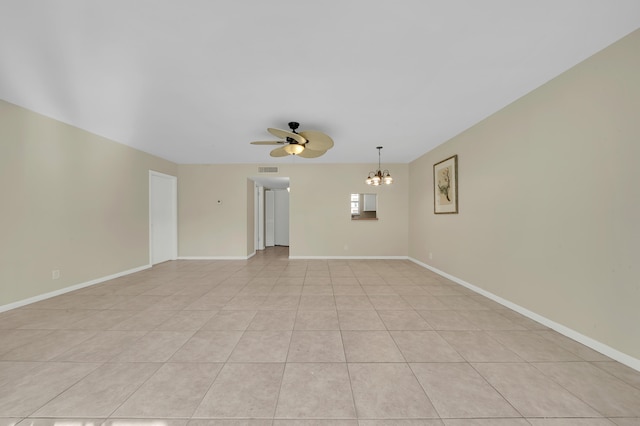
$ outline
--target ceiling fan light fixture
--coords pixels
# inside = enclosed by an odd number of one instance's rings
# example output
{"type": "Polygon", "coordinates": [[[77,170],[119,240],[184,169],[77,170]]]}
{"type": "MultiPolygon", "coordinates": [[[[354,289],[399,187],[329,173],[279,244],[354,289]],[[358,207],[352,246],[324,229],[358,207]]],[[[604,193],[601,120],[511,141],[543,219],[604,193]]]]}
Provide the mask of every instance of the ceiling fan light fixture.
{"type": "Polygon", "coordinates": [[[293,143],[286,145],[282,148],[289,154],[292,155],[297,155],[304,151],[304,146],[299,144],[291,144],[293,143]]]}
{"type": "Polygon", "coordinates": [[[379,146],[375,148],[378,149],[379,155],[379,162],[378,169],[374,172],[370,172],[366,180],[365,179],[366,184],[374,186],[378,186],[382,183],[386,185],[389,185],[393,183],[393,179],[391,176],[389,171],[387,170],[382,171],[380,165],[380,150],[384,147],[379,146]]]}

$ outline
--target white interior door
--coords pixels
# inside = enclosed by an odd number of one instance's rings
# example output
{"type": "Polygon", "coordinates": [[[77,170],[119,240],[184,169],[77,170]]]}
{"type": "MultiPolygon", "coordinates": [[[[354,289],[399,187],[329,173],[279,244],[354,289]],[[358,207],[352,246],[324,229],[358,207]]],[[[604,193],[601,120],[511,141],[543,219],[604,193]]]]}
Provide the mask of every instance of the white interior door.
{"type": "Polygon", "coordinates": [[[150,263],[153,265],[169,260],[175,260],[177,257],[177,177],[171,176],[150,170],[149,191],[150,257],[150,263]]]}
{"type": "Polygon", "coordinates": [[[286,190],[278,190],[273,191],[275,200],[274,205],[275,215],[274,220],[275,224],[274,229],[275,227],[275,245],[282,246],[289,246],[289,192],[286,190]]]}
{"type": "Polygon", "coordinates": [[[256,211],[255,218],[256,216],[255,231],[256,234],[255,239],[255,246],[257,250],[265,250],[265,233],[264,229],[265,221],[265,216],[264,197],[265,191],[263,186],[256,186],[256,202],[255,200],[256,211]]]}
{"type": "Polygon", "coordinates": [[[264,199],[265,205],[265,247],[271,247],[275,245],[275,202],[274,191],[270,190],[266,190],[264,199]]]}

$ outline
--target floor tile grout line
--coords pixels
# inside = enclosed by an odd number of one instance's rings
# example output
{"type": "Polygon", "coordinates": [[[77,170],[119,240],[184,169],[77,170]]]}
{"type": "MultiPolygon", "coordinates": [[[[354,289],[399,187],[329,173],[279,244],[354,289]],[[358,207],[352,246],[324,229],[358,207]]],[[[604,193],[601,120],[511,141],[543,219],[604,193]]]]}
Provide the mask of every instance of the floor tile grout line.
{"type": "MultiPolygon", "coordinates": [[[[526,363],[532,367],[546,378],[554,383],[570,394],[577,399],[592,409],[597,413],[604,418],[608,417],[598,409],[571,390],[552,376],[549,375],[539,368],[538,368],[537,364],[542,364],[544,363],[533,361],[534,362],[527,361],[526,363]]],[[[576,362],[585,363],[587,362],[581,361],[574,361],[576,362]]],[[[550,361],[546,363],[558,363],[556,362],[550,361]]]]}
{"type": "Polygon", "coordinates": [[[194,404],[194,408],[191,414],[190,419],[192,419],[195,414],[204,401],[207,395],[210,391],[223,369],[226,364],[227,363],[221,363],[221,365],[214,377],[213,377],[209,386],[205,392],[204,391],[202,395],[199,402],[196,404],[194,404]]]}
{"type": "Polygon", "coordinates": [[[513,408],[515,412],[519,413],[522,418],[525,418],[524,414],[515,406],[513,404],[507,397],[494,386],[494,384],[489,381],[475,366],[473,362],[467,362],[470,367],[475,371],[478,376],[494,390],[499,395],[513,408]]]}
{"type": "MultiPolygon", "coordinates": [[[[602,371],[608,374],[616,379],[621,381],[632,387],[638,389],[636,390],[640,390],[640,380],[639,380],[637,385],[629,382],[626,380],[602,368],[598,365],[596,364],[603,363],[608,363],[617,364],[617,362],[615,361],[588,361],[584,361],[587,362],[602,371]]],[[[640,420],[640,415],[639,418],[640,420]]]]}
{"type": "MultiPolygon", "coordinates": [[[[87,374],[79,378],[72,384],[68,386],[63,390],[62,390],[54,396],[53,396],[48,400],[37,408],[33,410],[32,415],[34,414],[54,400],[67,391],[76,385],[87,377],[92,374],[104,365],[104,363],[97,363],[101,365],[99,365],[95,368],[87,373],[87,374]]],[[[29,415],[25,417],[30,417],[29,415]]]]}
{"type": "Polygon", "coordinates": [[[144,380],[132,391],[131,391],[127,397],[123,399],[123,401],[114,408],[106,417],[107,418],[111,417],[112,413],[113,414],[123,405],[146,383],[166,364],[164,361],[163,363],[159,363],[157,364],[161,364],[144,380]]]}
{"type": "MultiPolygon", "coordinates": [[[[280,379],[280,384],[277,394],[275,398],[275,403],[273,409],[273,413],[272,418],[274,418],[277,412],[278,407],[280,400],[280,395],[282,391],[282,388],[284,384],[284,379],[287,369],[288,360],[289,356],[289,353],[291,349],[291,342],[293,338],[293,328],[290,333],[289,344],[283,365],[282,372],[280,379]]],[[[298,312],[299,308],[299,303],[296,309],[296,313],[295,317],[297,317],[298,312]]],[[[295,318],[293,327],[295,327],[295,318]]]]}
{"type": "Polygon", "coordinates": [[[346,352],[346,347],[344,343],[344,337],[341,329],[339,332],[341,337],[342,348],[345,361],[345,367],[347,372],[347,376],[349,381],[349,390],[351,394],[351,400],[354,408],[354,412],[357,420],[360,418],[359,414],[359,410],[355,399],[355,395],[353,389],[353,382],[346,352]]]}

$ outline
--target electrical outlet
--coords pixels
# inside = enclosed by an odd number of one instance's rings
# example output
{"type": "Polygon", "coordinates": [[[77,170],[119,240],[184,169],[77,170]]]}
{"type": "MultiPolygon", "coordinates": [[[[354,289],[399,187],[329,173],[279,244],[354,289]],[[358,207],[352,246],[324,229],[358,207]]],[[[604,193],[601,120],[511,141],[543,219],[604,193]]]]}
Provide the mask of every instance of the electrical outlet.
{"type": "Polygon", "coordinates": [[[52,270],[52,279],[55,280],[59,279],[60,277],[60,270],[52,270]]]}
{"type": "Polygon", "coordinates": [[[431,252],[429,252],[429,259],[432,260],[433,258],[433,253],[431,252]]]}

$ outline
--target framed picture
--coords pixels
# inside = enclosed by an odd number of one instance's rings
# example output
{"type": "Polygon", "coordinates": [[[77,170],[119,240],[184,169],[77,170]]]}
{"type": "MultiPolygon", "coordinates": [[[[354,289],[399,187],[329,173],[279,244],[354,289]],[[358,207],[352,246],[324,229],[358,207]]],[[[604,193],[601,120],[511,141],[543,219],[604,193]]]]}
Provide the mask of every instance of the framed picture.
{"type": "Polygon", "coordinates": [[[458,214],[458,175],[457,154],[433,165],[434,180],[434,214],[458,214]]]}

